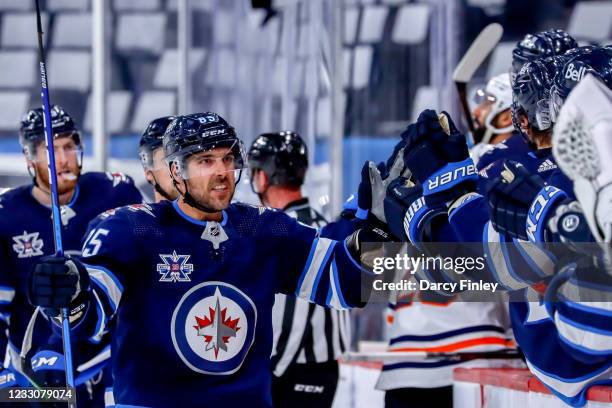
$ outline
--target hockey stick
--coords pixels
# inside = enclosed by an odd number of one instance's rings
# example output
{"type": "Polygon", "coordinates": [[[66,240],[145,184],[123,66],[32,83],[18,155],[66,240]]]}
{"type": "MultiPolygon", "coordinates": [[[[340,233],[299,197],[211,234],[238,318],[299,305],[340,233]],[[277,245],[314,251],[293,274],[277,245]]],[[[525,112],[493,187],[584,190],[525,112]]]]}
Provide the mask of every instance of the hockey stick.
{"type": "MultiPolygon", "coordinates": [[[[54,149],[49,97],[44,47],[43,46],[43,35],[39,0],[36,0],[37,27],[38,39],[39,61],[41,80],[41,94],[44,116],[45,139],[47,148],[47,154],[51,195],[52,220],[55,249],[55,255],[60,257],[64,255],[61,231],[61,221],[55,161],[55,154],[54,149]]],[[[63,343],[66,379],[66,385],[74,389],[74,381],[72,369],[72,357],[70,337],[70,329],[69,312],[68,308],[61,309],[62,335],[62,339],[63,343]]]]}
{"type": "Polygon", "coordinates": [[[501,25],[497,23],[491,23],[483,29],[472,43],[453,72],[453,80],[456,86],[469,130],[473,135],[475,129],[468,103],[466,91],[467,85],[477,70],[497,45],[501,39],[503,34],[503,29],[501,25]]]}
{"type": "Polygon", "coordinates": [[[441,359],[455,361],[469,361],[479,359],[520,359],[521,355],[517,352],[513,350],[507,351],[471,352],[448,353],[446,352],[423,352],[419,351],[413,352],[374,352],[370,353],[350,352],[344,354],[342,358],[346,361],[351,362],[381,362],[386,363],[412,361],[422,361],[432,359],[441,359]]]}

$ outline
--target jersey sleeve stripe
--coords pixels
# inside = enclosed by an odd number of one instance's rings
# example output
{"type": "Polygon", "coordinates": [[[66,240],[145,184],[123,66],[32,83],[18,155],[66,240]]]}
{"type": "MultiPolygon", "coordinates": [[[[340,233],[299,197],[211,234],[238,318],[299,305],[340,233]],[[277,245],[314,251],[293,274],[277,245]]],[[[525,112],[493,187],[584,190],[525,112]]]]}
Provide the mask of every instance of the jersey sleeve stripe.
{"type": "Polygon", "coordinates": [[[10,304],[14,298],[15,294],[15,290],[13,288],[5,287],[0,287],[0,305],[3,304],[10,304]]]}
{"type": "Polygon", "coordinates": [[[586,399],[586,392],[589,387],[597,383],[608,380],[612,374],[612,367],[607,367],[587,375],[576,378],[562,378],[551,373],[547,373],[537,368],[527,359],[526,363],[531,372],[550,389],[552,393],[556,395],[566,403],[573,406],[583,406],[586,399]]]}
{"type": "Polygon", "coordinates": [[[499,282],[505,289],[516,290],[524,288],[526,285],[524,282],[518,281],[513,277],[514,273],[509,270],[510,265],[506,261],[502,245],[500,242],[500,234],[494,230],[492,225],[489,221],[484,229],[483,243],[485,247],[485,256],[487,263],[495,282],[499,282]]]}
{"type": "Polygon", "coordinates": [[[603,330],[570,320],[557,312],[555,315],[555,324],[561,336],[572,346],[581,347],[581,349],[600,354],[607,354],[612,353],[612,332],[603,330]]]}
{"type": "Polygon", "coordinates": [[[102,336],[104,335],[106,327],[106,315],[104,311],[104,308],[101,301],[99,297],[94,290],[93,293],[95,299],[97,315],[97,320],[94,333],[88,340],[93,343],[98,343],[102,340],[102,336]]]}
{"type": "Polygon", "coordinates": [[[316,287],[320,278],[320,273],[325,261],[329,258],[329,254],[330,246],[333,250],[333,241],[325,238],[318,238],[312,243],[311,251],[300,280],[296,293],[297,296],[304,299],[314,299],[316,292],[316,287]]]}
{"type": "Polygon", "coordinates": [[[117,310],[123,291],[123,287],[115,276],[108,270],[102,267],[89,265],[85,265],[93,282],[94,282],[103,290],[112,306],[113,313],[117,310]]]}
{"type": "Polygon", "coordinates": [[[541,248],[540,248],[535,244],[520,240],[512,239],[515,246],[523,257],[525,261],[537,275],[543,278],[549,277],[554,273],[555,261],[549,253],[541,248]]]}
{"type": "Polygon", "coordinates": [[[326,304],[329,307],[336,309],[344,310],[349,308],[345,301],[343,296],[341,290],[338,278],[338,273],[336,263],[334,259],[330,268],[329,267],[330,278],[330,282],[326,304]]]}

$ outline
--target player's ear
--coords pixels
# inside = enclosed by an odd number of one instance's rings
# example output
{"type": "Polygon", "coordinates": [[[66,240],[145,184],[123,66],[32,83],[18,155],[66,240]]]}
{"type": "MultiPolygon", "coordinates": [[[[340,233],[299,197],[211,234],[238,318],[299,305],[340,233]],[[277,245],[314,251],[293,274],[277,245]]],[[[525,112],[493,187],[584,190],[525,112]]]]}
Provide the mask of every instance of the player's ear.
{"type": "Polygon", "coordinates": [[[269,178],[267,174],[262,170],[258,170],[256,174],[256,180],[258,185],[259,191],[265,191],[268,186],[269,180],[269,178]]]}
{"type": "Polygon", "coordinates": [[[171,163],[169,168],[171,177],[178,182],[178,181],[182,180],[181,174],[178,167],[177,162],[171,162],[171,163]]]}
{"type": "Polygon", "coordinates": [[[153,173],[151,170],[147,169],[146,171],[145,169],[145,177],[147,181],[149,184],[153,184],[154,182],[154,178],[153,173]]]}

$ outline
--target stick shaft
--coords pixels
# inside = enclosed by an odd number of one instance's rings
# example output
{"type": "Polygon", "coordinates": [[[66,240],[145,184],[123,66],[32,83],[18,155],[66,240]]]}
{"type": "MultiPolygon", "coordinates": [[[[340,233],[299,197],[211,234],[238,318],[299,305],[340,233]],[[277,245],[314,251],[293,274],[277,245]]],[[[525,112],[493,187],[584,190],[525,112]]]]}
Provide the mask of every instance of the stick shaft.
{"type": "MultiPolygon", "coordinates": [[[[39,0],[36,0],[37,27],[38,37],[39,64],[41,79],[41,97],[42,101],[46,144],[51,195],[51,202],[52,218],[55,252],[57,256],[64,256],[61,231],[61,218],[59,200],[59,196],[57,188],[57,177],[53,139],[53,134],[50,107],[50,101],[48,87],[45,54],[43,43],[43,34],[40,9],[39,0]]],[[[70,333],[69,312],[67,308],[61,309],[62,323],[62,338],[64,350],[66,381],[67,386],[74,387],[74,382],[72,368],[72,358],[70,338],[70,333]]]]}

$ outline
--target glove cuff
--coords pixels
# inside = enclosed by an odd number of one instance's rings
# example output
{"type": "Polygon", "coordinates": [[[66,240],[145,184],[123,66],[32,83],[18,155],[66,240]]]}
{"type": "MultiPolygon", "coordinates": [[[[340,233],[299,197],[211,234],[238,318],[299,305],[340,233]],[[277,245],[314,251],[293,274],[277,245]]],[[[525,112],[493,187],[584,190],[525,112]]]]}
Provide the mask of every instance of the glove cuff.
{"type": "Polygon", "coordinates": [[[450,189],[466,181],[478,181],[478,174],[473,161],[470,157],[460,162],[453,162],[449,163],[431,175],[423,184],[423,196],[430,196],[450,189]]]}
{"type": "Polygon", "coordinates": [[[563,200],[567,198],[566,193],[554,186],[545,186],[540,190],[535,198],[532,202],[529,209],[526,220],[526,232],[528,240],[532,242],[544,242],[547,223],[548,215],[553,208],[563,200]]]}
{"type": "Polygon", "coordinates": [[[427,204],[424,197],[420,197],[410,205],[406,211],[403,222],[404,231],[409,241],[415,245],[417,245],[423,241],[424,233],[423,227],[429,224],[429,220],[442,214],[446,214],[445,208],[442,207],[430,208],[427,204]]]}

